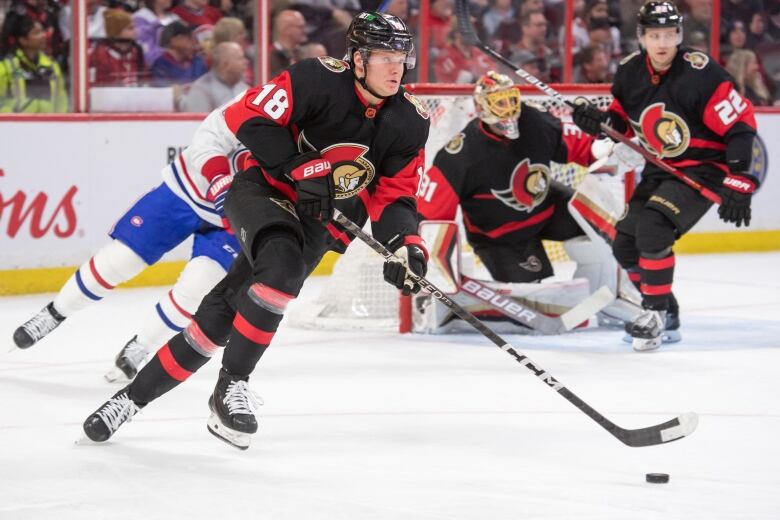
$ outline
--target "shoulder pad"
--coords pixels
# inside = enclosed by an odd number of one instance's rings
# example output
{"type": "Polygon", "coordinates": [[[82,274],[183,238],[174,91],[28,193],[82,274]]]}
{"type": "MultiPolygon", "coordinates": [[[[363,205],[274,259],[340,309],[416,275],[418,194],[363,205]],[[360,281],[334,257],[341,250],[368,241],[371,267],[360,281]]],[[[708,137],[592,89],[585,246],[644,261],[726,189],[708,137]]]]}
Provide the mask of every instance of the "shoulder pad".
{"type": "Polygon", "coordinates": [[[463,148],[466,135],[464,132],[459,132],[445,145],[444,150],[448,153],[453,155],[459,153],[463,148]]]}
{"type": "Polygon", "coordinates": [[[328,56],[321,57],[316,58],[320,63],[323,66],[331,72],[340,73],[350,69],[350,65],[345,61],[341,60],[328,56]]]}
{"type": "Polygon", "coordinates": [[[627,63],[640,54],[640,51],[634,51],[634,52],[628,55],[622,59],[620,60],[619,65],[623,65],[627,63]]]}
{"type": "Polygon", "coordinates": [[[710,60],[709,56],[704,53],[697,51],[686,51],[683,55],[683,59],[688,62],[693,69],[700,70],[704,69],[706,67],[710,60]]]}
{"type": "Polygon", "coordinates": [[[425,108],[424,104],[416,97],[407,91],[403,91],[403,97],[413,105],[418,115],[424,119],[429,119],[429,114],[425,108]]]}

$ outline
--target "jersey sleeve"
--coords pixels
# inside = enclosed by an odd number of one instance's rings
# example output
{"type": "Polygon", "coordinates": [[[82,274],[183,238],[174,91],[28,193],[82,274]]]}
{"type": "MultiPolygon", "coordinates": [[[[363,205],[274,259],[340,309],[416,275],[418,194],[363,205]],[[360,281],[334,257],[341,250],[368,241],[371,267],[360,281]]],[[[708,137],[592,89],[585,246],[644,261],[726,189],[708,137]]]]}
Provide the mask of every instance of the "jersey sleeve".
{"type": "Polygon", "coordinates": [[[583,166],[588,166],[593,160],[591,153],[591,147],[595,137],[584,132],[573,123],[563,122],[559,127],[558,131],[559,135],[558,143],[553,155],[553,161],[560,163],[565,163],[574,162],[583,166]]]}
{"type": "Polygon", "coordinates": [[[228,128],[223,117],[221,109],[216,109],[210,113],[197,129],[190,145],[184,153],[209,184],[215,178],[222,175],[229,175],[231,171],[228,157],[239,145],[239,141],[228,128]]]}
{"type": "Polygon", "coordinates": [[[304,60],[290,67],[272,79],[269,83],[251,88],[239,99],[225,109],[225,120],[229,128],[269,173],[277,177],[281,176],[280,167],[299,153],[293,135],[292,127],[305,119],[315,108],[319,100],[320,93],[327,90],[321,86],[326,83],[326,69],[318,64],[318,60],[304,60]],[[311,85],[320,85],[320,88],[312,88],[311,85]]]}

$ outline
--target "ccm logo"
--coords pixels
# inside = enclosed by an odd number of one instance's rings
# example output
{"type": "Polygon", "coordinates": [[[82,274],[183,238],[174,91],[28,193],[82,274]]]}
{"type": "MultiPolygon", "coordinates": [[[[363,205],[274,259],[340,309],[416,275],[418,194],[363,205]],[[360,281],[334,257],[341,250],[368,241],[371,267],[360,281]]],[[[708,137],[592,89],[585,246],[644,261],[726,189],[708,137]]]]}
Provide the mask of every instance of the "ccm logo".
{"type": "Polygon", "coordinates": [[[466,280],[461,287],[463,291],[473,295],[481,300],[489,303],[495,307],[502,310],[511,316],[514,316],[522,320],[531,321],[537,317],[537,314],[516,303],[509,298],[501,295],[495,291],[487,287],[472,280],[466,280]]]}
{"type": "Polygon", "coordinates": [[[752,193],[754,190],[754,185],[750,182],[746,181],[733,177],[726,177],[723,182],[723,184],[737,191],[744,193],[752,193]]]}
{"type": "Polygon", "coordinates": [[[330,171],[331,167],[330,161],[323,160],[313,165],[306,166],[303,171],[303,176],[304,178],[330,171]]]}

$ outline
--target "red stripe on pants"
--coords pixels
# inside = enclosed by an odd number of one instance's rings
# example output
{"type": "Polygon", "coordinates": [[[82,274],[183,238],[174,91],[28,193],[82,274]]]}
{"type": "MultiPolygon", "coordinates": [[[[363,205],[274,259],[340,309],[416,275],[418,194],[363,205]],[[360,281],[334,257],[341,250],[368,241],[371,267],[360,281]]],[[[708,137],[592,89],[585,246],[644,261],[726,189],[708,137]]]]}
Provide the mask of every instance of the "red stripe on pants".
{"type": "Polygon", "coordinates": [[[167,343],[158,351],[157,356],[163,368],[168,374],[171,377],[177,381],[182,382],[192,375],[192,372],[185,369],[176,361],[171,352],[168,344],[167,343]]]}
{"type": "Polygon", "coordinates": [[[233,325],[238,332],[246,338],[257,344],[269,345],[275,333],[262,330],[249,323],[240,313],[237,313],[234,320],[233,325]]]}

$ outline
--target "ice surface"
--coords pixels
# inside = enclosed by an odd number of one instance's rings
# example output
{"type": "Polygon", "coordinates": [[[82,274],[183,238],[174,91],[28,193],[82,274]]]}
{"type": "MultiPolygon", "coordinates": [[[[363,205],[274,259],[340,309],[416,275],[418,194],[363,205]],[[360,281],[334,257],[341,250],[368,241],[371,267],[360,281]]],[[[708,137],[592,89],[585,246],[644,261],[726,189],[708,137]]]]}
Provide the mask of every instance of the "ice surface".
{"type": "MultiPolygon", "coordinates": [[[[699,429],[688,439],[652,448],[627,448],[479,335],[428,337],[374,333],[330,333],[282,329],[256,371],[251,384],[264,398],[260,430],[244,453],[220,443],[206,431],[207,403],[220,362],[216,359],[174,391],[152,404],[105,445],[78,444],[82,421],[117,389],[101,377],[163,288],[120,291],[73,317],[33,349],[6,354],[14,328],[51,300],[51,294],[0,299],[0,519],[154,519],[158,518],[313,519],[779,519],[780,515],[780,286],[777,275],[780,253],[678,257],[676,291],[682,307],[683,342],[651,353],[634,353],[616,331],[590,330],[549,338],[510,337],[513,344],[602,413],[625,428],[648,426],[690,410],[700,414],[699,429]],[[670,484],[646,484],[643,476],[650,471],[670,473],[670,484]]],[[[314,279],[305,292],[310,295],[322,281],[314,279]]]]}

